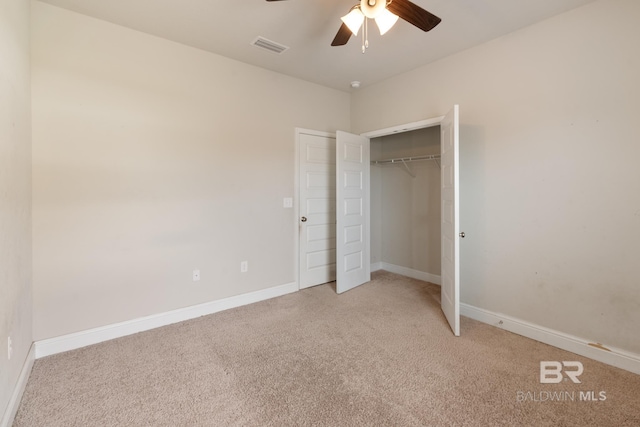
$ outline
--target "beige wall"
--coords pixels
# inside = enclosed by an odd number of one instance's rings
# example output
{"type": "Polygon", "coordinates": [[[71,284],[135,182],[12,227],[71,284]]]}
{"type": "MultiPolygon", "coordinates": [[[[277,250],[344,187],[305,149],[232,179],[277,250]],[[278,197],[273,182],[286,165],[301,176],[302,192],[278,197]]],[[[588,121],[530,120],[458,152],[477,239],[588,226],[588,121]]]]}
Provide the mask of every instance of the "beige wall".
{"type": "Polygon", "coordinates": [[[32,342],[31,263],[31,159],[29,41],[29,1],[1,0],[0,5],[0,420],[3,416],[32,342]],[[7,356],[7,343],[9,335],[12,339],[13,354],[10,361],[7,356]]]}
{"type": "MultiPolygon", "coordinates": [[[[401,164],[384,164],[371,166],[371,179],[372,204],[371,219],[372,262],[384,262],[439,276],[440,272],[440,170],[436,161],[423,161],[407,164],[412,173],[412,177],[401,164]]],[[[440,126],[428,128],[372,139],[372,160],[389,159],[440,153],[440,126]]]]}
{"type": "Polygon", "coordinates": [[[640,178],[637,118],[640,114],[640,28],[636,23],[640,5],[636,0],[602,0],[362,90],[351,96],[273,73],[36,2],[33,6],[33,75],[34,339],[41,339],[291,282],[294,278],[293,211],[282,209],[282,197],[293,196],[293,128],[297,126],[321,130],[351,129],[358,133],[442,115],[455,103],[461,104],[462,136],[461,163],[461,224],[468,237],[462,243],[462,302],[640,354],[634,326],[640,323],[640,299],[634,261],[639,258],[640,222],[640,178]],[[190,279],[193,268],[202,270],[202,280],[195,285],[190,279]],[[249,259],[250,273],[239,274],[239,261],[249,259]]]}
{"type": "Polygon", "coordinates": [[[34,336],[38,340],[294,282],[294,210],[283,208],[283,198],[293,196],[295,126],[333,132],[350,127],[350,94],[315,85],[37,2],[33,5],[32,60],[33,84],[34,336]],[[240,261],[249,260],[249,273],[240,274],[240,261]],[[192,269],[201,270],[201,282],[192,282],[192,269]]]}
{"type": "Polygon", "coordinates": [[[640,25],[640,2],[633,0],[601,0],[357,92],[352,99],[353,131],[359,133],[445,114],[455,102],[461,105],[461,224],[468,237],[461,242],[461,289],[463,302],[631,352],[640,353],[637,327],[640,323],[640,297],[637,264],[640,254],[640,132],[637,123],[640,112],[640,25]]]}

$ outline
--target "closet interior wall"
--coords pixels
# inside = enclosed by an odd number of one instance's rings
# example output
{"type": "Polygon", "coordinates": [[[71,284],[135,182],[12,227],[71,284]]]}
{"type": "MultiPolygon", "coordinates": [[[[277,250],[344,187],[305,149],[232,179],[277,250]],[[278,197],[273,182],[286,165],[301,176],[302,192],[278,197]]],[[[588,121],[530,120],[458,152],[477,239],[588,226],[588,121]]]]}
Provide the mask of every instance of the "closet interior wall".
{"type": "Polygon", "coordinates": [[[441,270],[440,225],[440,169],[438,161],[432,160],[390,164],[375,164],[374,161],[391,159],[440,154],[440,125],[371,139],[371,264],[386,263],[438,276],[441,270]]]}

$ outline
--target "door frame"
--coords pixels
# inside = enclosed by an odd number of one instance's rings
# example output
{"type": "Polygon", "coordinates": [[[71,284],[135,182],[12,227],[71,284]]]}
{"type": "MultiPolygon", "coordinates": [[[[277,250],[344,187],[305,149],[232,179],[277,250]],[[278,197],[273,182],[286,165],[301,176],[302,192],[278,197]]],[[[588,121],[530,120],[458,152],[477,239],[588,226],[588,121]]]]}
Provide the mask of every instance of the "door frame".
{"type": "Polygon", "coordinates": [[[441,124],[445,117],[444,115],[436,117],[409,123],[367,132],[360,135],[370,138],[375,138],[394,134],[407,132],[415,130],[437,126],[441,124]]]}

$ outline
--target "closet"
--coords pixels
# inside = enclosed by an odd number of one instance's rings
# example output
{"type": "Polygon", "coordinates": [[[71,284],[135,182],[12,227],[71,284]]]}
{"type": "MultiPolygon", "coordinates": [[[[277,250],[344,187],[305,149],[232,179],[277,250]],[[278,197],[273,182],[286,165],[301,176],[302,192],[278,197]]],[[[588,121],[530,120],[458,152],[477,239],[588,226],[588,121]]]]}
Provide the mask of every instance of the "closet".
{"type": "Polygon", "coordinates": [[[296,128],[296,188],[298,192],[297,217],[297,275],[299,289],[330,281],[335,277],[336,292],[340,294],[368,282],[372,271],[382,269],[441,285],[441,308],[455,336],[460,335],[460,241],[466,234],[460,229],[459,170],[459,105],[454,105],[446,115],[372,131],[358,135],[338,130],[336,134],[296,128]],[[313,275],[320,270],[319,280],[306,280],[307,276],[313,275]]]}
{"type": "Polygon", "coordinates": [[[370,139],[371,153],[371,254],[372,270],[381,269],[440,284],[441,268],[441,171],[440,167],[441,133],[440,125],[406,132],[401,132],[370,139]]]}

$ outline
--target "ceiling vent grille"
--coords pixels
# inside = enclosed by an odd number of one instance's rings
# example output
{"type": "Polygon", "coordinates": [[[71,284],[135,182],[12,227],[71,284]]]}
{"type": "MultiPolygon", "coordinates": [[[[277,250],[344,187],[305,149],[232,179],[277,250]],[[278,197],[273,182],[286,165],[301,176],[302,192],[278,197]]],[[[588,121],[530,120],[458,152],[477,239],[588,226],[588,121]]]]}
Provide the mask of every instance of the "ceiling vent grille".
{"type": "Polygon", "coordinates": [[[275,42],[260,36],[251,42],[251,45],[277,54],[281,54],[285,51],[289,49],[289,47],[275,42]]]}

